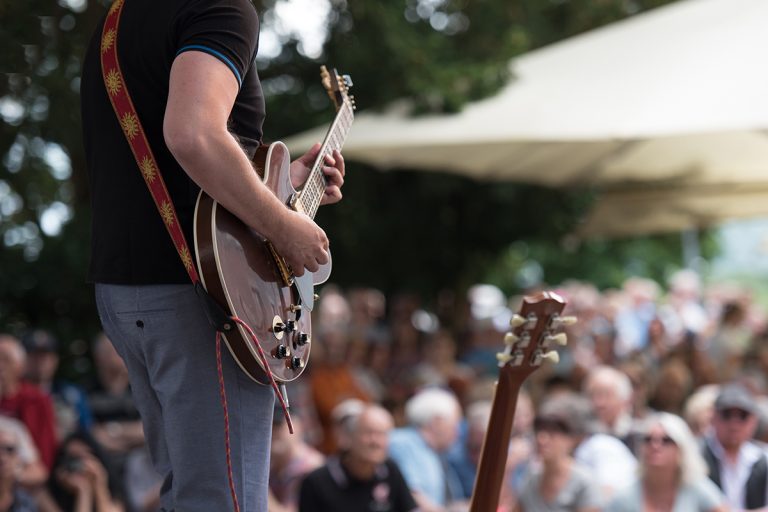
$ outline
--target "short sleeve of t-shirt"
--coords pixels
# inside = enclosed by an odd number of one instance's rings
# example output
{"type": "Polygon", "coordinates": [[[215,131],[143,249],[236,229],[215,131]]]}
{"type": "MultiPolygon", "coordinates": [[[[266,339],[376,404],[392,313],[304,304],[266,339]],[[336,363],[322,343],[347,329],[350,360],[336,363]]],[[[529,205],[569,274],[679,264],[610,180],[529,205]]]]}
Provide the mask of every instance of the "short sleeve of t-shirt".
{"type": "Polygon", "coordinates": [[[195,0],[180,13],[176,26],[178,27],[177,44],[177,55],[189,51],[200,51],[212,55],[228,66],[241,86],[246,75],[256,55],[259,29],[259,24],[257,12],[249,0],[195,0]]]}

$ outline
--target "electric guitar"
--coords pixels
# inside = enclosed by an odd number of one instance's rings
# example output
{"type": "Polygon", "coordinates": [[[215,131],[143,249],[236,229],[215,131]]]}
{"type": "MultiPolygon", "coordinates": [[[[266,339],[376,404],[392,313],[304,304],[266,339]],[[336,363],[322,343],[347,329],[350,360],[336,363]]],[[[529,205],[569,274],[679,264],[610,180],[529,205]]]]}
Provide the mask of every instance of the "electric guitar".
{"type": "MultiPolygon", "coordinates": [[[[311,313],[315,301],[314,286],[327,281],[331,271],[331,260],[314,273],[307,271],[301,276],[296,276],[285,260],[268,240],[245,224],[201,190],[196,203],[194,225],[194,240],[197,256],[197,264],[203,286],[208,293],[228,315],[241,319],[253,330],[265,354],[268,365],[276,381],[287,382],[296,379],[303,371],[309,358],[311,343],[311,313]]],[[[326,155],[341,149],[353,121],[355,105],[348,91],[352,84],[349,77],[338,75],[335,69],[329,72],[324,65],[321,69],[322,82],[336,109],[336,116],[327,133],[317,158],[303,186],[297,191],[290,181],[290,157],[287,147],[280,142],[260,146],[253,160],[253,165],[265,184],[287,207],[314,218],[324,194],[326,182],[322,169],[326,155]]],[[[254,380],[264,384],[269,382],[257,350],[244,328],[237,324],[224,333],[224,339],[230,351],[243,371],[254,380]]]]}
{"type": "Polygon", "coordinates": [[[552,345],[565,345],[567,341],[565,333],[556,333],[559,327],[575,323],[576,317],[560,316],[566,304],[563,298],[553,292],[545,292],[529,297],[525,297],[520,311],[509,321],[512,328],[504,337],[505,349],[497,354],[500,370],[493,401],[491,414],[483,445],[469,512],[497,512],[518,395],[521,387],[526,378],[541,366],[546,359],[556,364],[559,360],[559,354],[552,349],[552,345]]]}

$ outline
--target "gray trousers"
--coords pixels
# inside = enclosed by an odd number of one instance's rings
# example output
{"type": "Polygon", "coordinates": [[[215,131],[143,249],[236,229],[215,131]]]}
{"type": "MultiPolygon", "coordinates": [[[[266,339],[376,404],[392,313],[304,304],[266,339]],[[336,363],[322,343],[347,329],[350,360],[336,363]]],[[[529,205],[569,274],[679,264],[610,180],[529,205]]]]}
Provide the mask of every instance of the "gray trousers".
{"type": "MultiPolygon", "coordinates": [[[[225,512],[233,510],[227,475],[223,410],[219,390],[215,348],[215,331],[209,324],[192,285],[167,285],[129,286],[96,284],[96,298],[100,318],[105,331],[128,368],[132,392],[142,418],[145,434],[154,465],[164,480],[161,498],[162,510],[180,512],[225,512]]],[[[271,387],[256,384],[241,371],[222,341],[223,370],[228,404],[233,475],[241,512],[265,512],[267,508],[269,458],[274,397],[271,387]]]]}

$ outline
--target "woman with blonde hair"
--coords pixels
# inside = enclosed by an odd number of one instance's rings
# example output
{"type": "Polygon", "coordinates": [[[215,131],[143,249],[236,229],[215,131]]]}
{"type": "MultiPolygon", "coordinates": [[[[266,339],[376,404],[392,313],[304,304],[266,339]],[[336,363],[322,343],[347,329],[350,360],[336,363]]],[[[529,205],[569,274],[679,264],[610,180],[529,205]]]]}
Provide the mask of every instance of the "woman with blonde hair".
{"type": "Polygon", "coordinates": [[[657,413],[649,417],[644,426],[640,451],[640,473],[638,478],[630,487],[619,493],[606,509],[606,512],[723,512],[727,510],[723,495],[707,476],[707,467],[694,437],[684,420],[676,415],[668,413],[657,413]]]}

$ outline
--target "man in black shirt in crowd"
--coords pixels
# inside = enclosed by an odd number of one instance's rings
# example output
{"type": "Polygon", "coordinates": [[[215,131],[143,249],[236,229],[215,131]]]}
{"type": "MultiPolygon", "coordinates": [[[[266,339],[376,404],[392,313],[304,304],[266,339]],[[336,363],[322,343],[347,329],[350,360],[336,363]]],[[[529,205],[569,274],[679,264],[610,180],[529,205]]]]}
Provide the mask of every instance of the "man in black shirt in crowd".
{"type": "MultiPolygon", "coordinates": [[[[210,326],[116,118],[105,89],[100,64],[102,21],[95,31],[84,60],[81,87],[83,129],[93,209],[91,261],[88,280],[94,283],[100,317],[106,332],[125,362],[155,467],[164,479],[161,500],[163,510],[212,512],[232,509],[224,428],[225,420],[218,389],[214,330],[210,326]]],[[[249,162],[261,141],[265,111],[262,91],[255,64],[259,28],[257,12],[249,0],[124,0],[116,41],[119,60],[125,82],[175,207],[187,241],[191,245],[195,199],[200,188],[272,242],[297,275],[316,270],[329,259],[327,235],[307,216],[286,208],[259,179],[249,162]]],[[[228,402],[234,487],[242,511],[266,511],[269,448],[274,397],[269,387],[258,385],[239,370],[235,361],[224,350],[223,371],[228,402]]],[[[343,158],[335,151],[323,169],[329,181],[322,203],[338,202],[344,171],[343,158]]],[[[319,152],[319,144],[290,165],[293,185],[302,183],[319,152]]]]}
{"type": "Polygon", "coordinates": [[[334,457],[329,458],[326,464],[309,474],[302,483],[300,493],[299,512],[353,511],[358,512],[410,512],[418,508],[398,467],[388,456],[388,444],[389,434],[393,427],[393,421],[390,413],[378,405],[369,405],[359,415],[349,419],[342,427],[347,438],[349,449],[334,457]]]}

